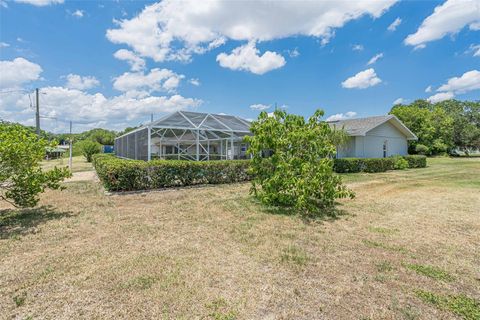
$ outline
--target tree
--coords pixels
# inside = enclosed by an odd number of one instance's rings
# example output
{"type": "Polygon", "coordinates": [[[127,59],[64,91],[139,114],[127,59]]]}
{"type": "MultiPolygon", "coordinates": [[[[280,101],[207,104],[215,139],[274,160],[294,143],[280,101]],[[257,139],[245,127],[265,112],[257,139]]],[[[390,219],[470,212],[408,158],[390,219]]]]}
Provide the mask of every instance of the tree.
{"type": "Polygon", "coordinates": [[[267,205],[291,207],[309,214],[320,214],[323,210],[333,208],[335,199],[355,196],[353,192],[349,190],[342,184],[341,177],[333,172],[333,158],[335,154],[335,146],[331,140],[332,131],[327,123],[320,120],[324,113],[320,109],[306,121],[303,117],[287,113],[281,110],[276,110],[272,117],[263,111],[257,120],[252,123],[251,128],[253,135],[245,138],[249,145],[248,153],[252,155],[251,172],[253,177],[251,191],[254,196],[267,205]],[[269,151],[270,157],[264,157],[265,151],[269,151]]]}
{"type": "Polygon", "coordinates": [[[101,145],[97,142],[96,142],[89,140],[84,140],[77,143],[77,147],[79,147],[82,151],[82,153],[88,162],[92,162],[92,156],[101,152],[101,145]]]}
{"type": "Polygon", "coordinates": [[[427,147],[430,154],[440,154],[446,152],[451,152],[455,149],[459,149],[468,153],[469,149],[476,149],[480,148],[480,101],[468,101],[448,100],[432,104],[424,100],[417,100],[408,105],[397,105],[392,108],[390,113],[395,115],[418,136],[418,141],[409,141],[409,149],[414,152],[417,144],[421,144],[427,147]]]}
{"type": "Polygon", "coordinates": [[[40,161],[44,158],[47,147],[54,147],[55,143],[51,143],[42,138],[39,138],[27,128],[18,124],[12,124],[0,122],[0,199],[19,207],[34,207],[39,201],[38,195],[43,192],[48,188],[53,189],[57,189],[61,188],[60,182],[71,175],[67,168],[55,168],[49,171],[42,171],[40,165],[40,161]]]}

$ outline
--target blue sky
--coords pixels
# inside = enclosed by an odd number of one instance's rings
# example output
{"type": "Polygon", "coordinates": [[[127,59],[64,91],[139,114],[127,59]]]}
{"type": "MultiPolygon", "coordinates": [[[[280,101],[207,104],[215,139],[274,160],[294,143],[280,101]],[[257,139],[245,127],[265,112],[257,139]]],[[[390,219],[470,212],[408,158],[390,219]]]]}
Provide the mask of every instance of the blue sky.
{"type": "Polygon", "coordinates": [[[184,109],[238,115],[248,119],[256,118],[261,109],[272,111],[275,105],[286,106],[289,112],[308,116],[317,108],[324,109],[327,117],[345,118],[384,114],[388,112],[395,101],[407,103],[419,98],[428,98],[435,102],[452,97],[463,100],[479,100],[480,93],[480,0],[418,1],[346,1],[328,2],[262,1],[210,2],[166,1],[160,3],[136,1],[88,1],[34,0],[2,1],[0,5],[0,118],[27,124],[34,124],[34,115],[28,94],[36,87],[41,87],[42,128],[57,132],[66,131],[68,119],[76,122],[75,131],[101,126],[118,130],[147,121],[153,112],[155,118],[173,110],[184,109]]]}

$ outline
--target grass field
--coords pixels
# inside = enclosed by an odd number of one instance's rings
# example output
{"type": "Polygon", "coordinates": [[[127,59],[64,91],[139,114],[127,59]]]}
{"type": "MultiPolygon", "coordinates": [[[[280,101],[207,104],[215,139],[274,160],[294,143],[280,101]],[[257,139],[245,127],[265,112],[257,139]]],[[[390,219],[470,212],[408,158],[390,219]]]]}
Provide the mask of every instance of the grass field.
{"type": "MultiPolygon", "coordinates": [[[[92,171],[93,169],[92,164],[85,161],[85,158],[82,156],[74,156],[76,157],[72,157],[72,173],[79,172],[92,171]]],[[[68,157],[64,157],[62,158],[50,160],[46,160],[42,162],[42,167],[44,170],[48,170],[56,166],[59,167],[68,167],[69,162],[69,158],[68,157]]]]}
{"type": "Polygon", "coordinates": [[[69,182],[65,191],[49,191],[43,195],[40,207],[32,210],[11,210],[4,204],[0,205],[0,318],[110,319],[127,318],[183,319],[480,319],[480,159],[458,159],[438,158],[429,160],[429,168],[373,174],[344,175],[345,181],[357,194],[356,199],[342,201],[338,206],[338,216],[306,221],[296,216],[263,208],[248,195],[249,184],[224,185],[137,194],[106,196],[98,183],[91,181],[69,182]]]}

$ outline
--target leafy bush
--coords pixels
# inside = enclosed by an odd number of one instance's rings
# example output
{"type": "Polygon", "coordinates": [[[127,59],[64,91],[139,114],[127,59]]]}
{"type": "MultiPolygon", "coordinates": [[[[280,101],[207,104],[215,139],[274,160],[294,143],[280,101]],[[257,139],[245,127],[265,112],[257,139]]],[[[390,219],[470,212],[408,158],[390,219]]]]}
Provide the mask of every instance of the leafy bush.
{"type": "Polygon", "coordinates": [[[260,114],[257,121],[253,122],[250,129],[254,136],[245,137],[249,145],[248,153],[253,157],[251,161],[252,185],[251,191],[253,195],[265,204],[293,208],[307,214],[321,214],[323,209],[332,208],[336,199],[354,196],[353,192],[349,190],[342,184],[341,177],[334,174],[332,157],[335,153],[335,147],[332,141],[332,131],[327,123],[320,120],[323,115],[323,110],[317,110],[315,114],[306,121],[304,117],[287,113],[281,110],[275,110],[273,116],[269,116],[265,111],[260,114]],[[270,157],[263,157],[266,150],[270,153],[270,157]]]}
{"type": "Polygon", "coordinates": [[[203,184],[214,184],[238,182],[249,180],[250,176],[247,172],[249,161],[245,160],[213,161],[203,162],[199,162],[179,160],[155,160],[148,162],[137,160],[130,160],[120,159],[108,154],[98,154],[93,156],[93,164],[101,181],[107,190],[114,191],[125,191],[142,190],[194,185],[203,184]]]}
{"type": "Polygon", "coordinates": [[[442,139],[435,139],[431,148],[433,154],[445,154],[448,150],[448,145],[444,143],[442,139]]]}
{"type": "Polygon", "coordinates": [[[23,126],[16,124],[9,124],[0,122],[0,200],[4,200],[16,206],[23,207],[33,207],[39,202],[38,194],[48,188],[53,189],[61,189],[60,182],[65,178],[72,175],[67,168],[55,168],[46,172],[41,170],[40,161],[44,158],[47,147],[54,147],[56,143],[51,143],[41,138],[23,126]]]}
{"type": "Polygon", "coordinates": [[[388,170],[411,168],[421,168],[426,167],[426,156],[418,155],[409,155],[405,156],[402,156],[386,158],[342,158],[334,160],[334,171],[338,173],[345,173],[368,172],[372,173],[375,172],[384,172],[388,170]]]}
{"type": "Polygon", "coordinates": [[[394,160],[391,158],[365,158],[364,161],[364,167],[363,171],[366,172],[372,173],[377,172],[384,172],[388,170],[393,170],[394,168],[394,160]]]}
{"type": "Polygon", "coordinates": [[[394,162],[394,170],[403,170],[408,168],[409,166],[409,165],[408,161],[403,158],[404,157],[398,156],[393,156],[392,159],[394,162]]]}
{"type": "Polygon", "coordinates": [[[99,143],[89,140],[84,140],[77,143],[77,147],[81,149],[82,151],[83,156],[86,158],[87,162],[92,162],[92,156],[101,152],[101,146],[99,143]]]}
{"type": "Polygon", "coordinates": [[[427,157],[423,155],[408,155],[403,157],[408,163],[408,167],[411,168],[425,168],[427,164],[427,157]]]}
{"type": "Polygon", "coordinates": [[[341,158],[334,160],[334,168],[335,172],[340,173],[345,173],[368,172],[383,172],[388,170],[392,170],[394,165],[392,158],[341,158]]]}
{"type": "Polygon", "coordinates": [[[429,154],[430,151],[428,147],[422,144],[417,144],[415,147],[415,151],[416,153],[421,155],[425,155],[429,154]]]}

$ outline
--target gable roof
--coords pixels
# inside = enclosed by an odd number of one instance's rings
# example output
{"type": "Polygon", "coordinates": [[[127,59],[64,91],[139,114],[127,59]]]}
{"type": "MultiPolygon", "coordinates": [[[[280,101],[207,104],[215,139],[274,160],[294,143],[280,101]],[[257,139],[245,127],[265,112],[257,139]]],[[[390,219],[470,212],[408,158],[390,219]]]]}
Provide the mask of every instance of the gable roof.
{"type": "Polygon", "coordinates": [[[348,135],[353,136],[365,136],[368,132],[377,127],[387,122],[391,123],[394,126],[401,132],[405,135],[408,140],[418,140],[417,136],[406,127],[396,116],[392,115],[386,115],[382,116],[377,116],[362,118],[349,119],[332,121],[328,121],[329,125],[338,129],[342,129],[346,131],[348,135]]]}

